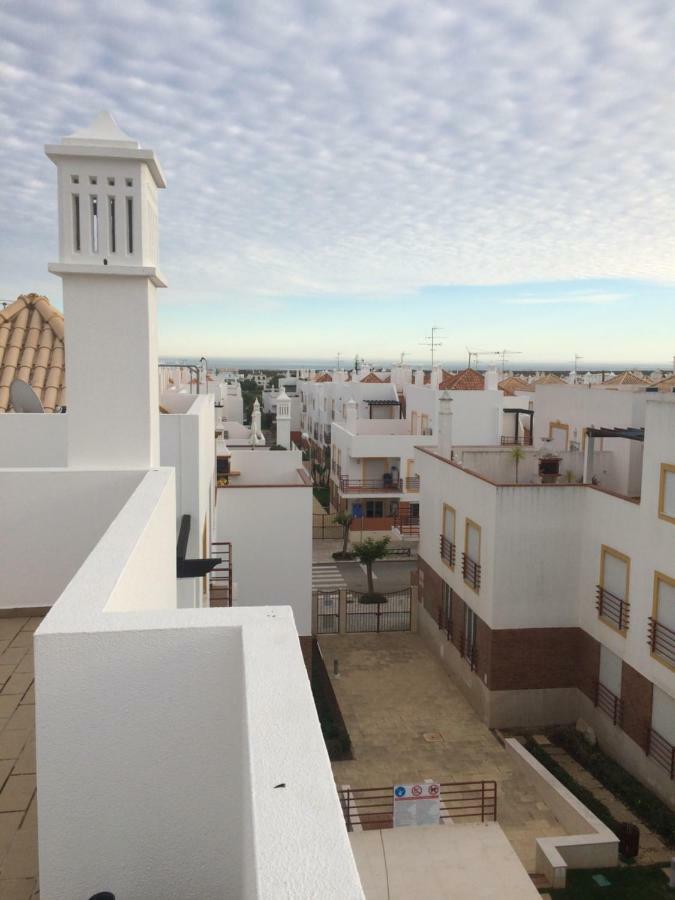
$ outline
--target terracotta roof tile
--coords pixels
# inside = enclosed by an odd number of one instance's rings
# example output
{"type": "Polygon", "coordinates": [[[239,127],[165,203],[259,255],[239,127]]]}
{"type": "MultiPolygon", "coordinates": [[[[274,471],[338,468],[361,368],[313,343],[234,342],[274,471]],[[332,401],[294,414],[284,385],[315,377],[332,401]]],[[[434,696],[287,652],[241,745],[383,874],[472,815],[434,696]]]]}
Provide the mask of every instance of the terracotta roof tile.
{"type": "Polygon", "coordinates": [[[370,373],[361,379],[361,383],[372,384],[378,383],[382,383],[381,379],[374,373],[370,373]]]}
{"type": "Polygon", "coordinates": [[[535,388],[534,386],[518,376],[510,376],[498,383],[498,388],[502,390],[507,396],[515,396],[516,392],[523,391],[533,392],[535,388]]]}
{"type": "Polygon", "coordinates": [[[559,376],[553,373],[548,373],[545,375],[541,376],[533,381],[532,384],[537,385],[548,385],[552,384],[559,385],[566,385],[567,383],[559,376]]]}
{"type": "Polygon", "coordinates": [[[321,383],[332,382],[332,379],[333,380],[331,375],[327,373],[323,373],[323,374],[316,378],[316,383],[321,383]]]}
{"type": "Polygon", "coordinates": [[[53,412],[56,407],[65,404],[64,378],[65,374],[64,353],[64,322],[62,313],[53,307],[45,297],[34,294],[19,295],[19,298],[0,311],[0,414],[9,410],[9,388],[13,380],[17,378],[30,384],[40,399],[46,412],[53,412]]]}
{"type": "Polygon", "coordinates": [[[663,378],[661,381],[654,382],[652,386],[657,387],[657,390],[670,393],[675,389],[675,374],[663,378]]]}
{"type": "Polygon", "coordinates": [[[450,375],[440,383],[439,388],[443,390],[484,390],[484,376],[476,370],[468,368],[453,375],[450,375]]]}
{"type": "Polygon", "coordinates": [[[650,380],[641,376],[628,371],[625,371],[599,384],[598,387],[604,387],[609,386],[611,387],[623,385],[642,386],[648,386],[652,385],[650,380]]]}

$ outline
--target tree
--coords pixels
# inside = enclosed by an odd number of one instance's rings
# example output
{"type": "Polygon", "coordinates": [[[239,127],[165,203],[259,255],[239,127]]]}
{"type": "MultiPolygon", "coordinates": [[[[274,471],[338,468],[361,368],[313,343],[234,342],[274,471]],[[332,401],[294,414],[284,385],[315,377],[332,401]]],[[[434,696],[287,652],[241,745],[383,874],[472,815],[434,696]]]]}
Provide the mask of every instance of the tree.
{"type": "Polygon", "coordinates": [[[352,522],[353,518],[352,514],[347,511],[343,511],[335,515],[334,522],[342,527],[343,531],[343,547],[340,556],[345,559],[349,554],[347,550],[350,526],[352,522]]]}
{"type": "Polygon", "coordinates": [[[511,458],[515,464],[515,474],[516,484],[519,483],[518,473],[519,471],[519,463],[525,458],[525,454],[521,446],[515,445],[511,450],[511,458]]]}
{"type": "Polygon", "coordinates": [[[358,543],[353,546],[353,550],[360,562],[366,566],[366,570],[368,586],[368,593],[362,598],[362,602],[386,602],[386,598],[382,595],[376,593],[374,589],[372,569],[374,562],[385,557],[389,543],[389,538],[376,539],[368,538],[362,542],[358,543]]]}

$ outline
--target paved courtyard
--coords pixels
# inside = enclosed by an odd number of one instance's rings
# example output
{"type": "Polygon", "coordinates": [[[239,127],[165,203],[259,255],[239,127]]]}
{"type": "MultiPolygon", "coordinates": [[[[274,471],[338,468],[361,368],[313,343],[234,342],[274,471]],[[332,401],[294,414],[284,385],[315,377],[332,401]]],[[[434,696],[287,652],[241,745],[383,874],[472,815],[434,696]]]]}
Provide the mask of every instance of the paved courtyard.
{"type": "Polygon", "coordinates": [[[41,622],[41,618],[0,618],[0,896],[1,900],[28,900],[39,897],[38,888],[35,743],[34,716],[33,632],[41,622]]]}
{"type": "Polygon", "coordinates": [[[443,782],[481,780],[498,781],[498,821],[527,870],[534,873],[535,838],[566,833],[545,803],[539,800],[526,781],[514,773],[505,750],[485,725],[481,723],[468,702],[420,637],[410,633],[326,635],[320,637],[320,646],[330,672],[334,657],[339,659],[340,678],[331,678],[352,740],[354,760],[332,763],[336,783],[354,788],[387,786],[399,781],[410,782],[428,778],[443,782]]]}

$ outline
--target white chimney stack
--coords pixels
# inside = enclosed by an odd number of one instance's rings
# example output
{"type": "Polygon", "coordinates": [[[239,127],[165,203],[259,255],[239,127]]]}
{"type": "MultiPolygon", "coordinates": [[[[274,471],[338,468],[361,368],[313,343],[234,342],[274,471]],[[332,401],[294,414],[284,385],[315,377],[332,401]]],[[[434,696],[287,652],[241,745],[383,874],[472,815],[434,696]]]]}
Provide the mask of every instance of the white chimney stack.
{"type": "Polygon", "coordinates": [[[446,459],[450,459],[452,454],[452,411],[451,406],[453,401],[448,391],[443,391],[439,399],[438,426],[438,452],[440,456],[446,459]]]}
{"type": "Polygon", "coordinates": [[[414,384],[417,386],[424,386],[424,370],[419,369],[414,372],[414,384]]]}
{"type": "Polygon", "coordinates": [[[291,401],[285,391],[285,387],[282,385],[281,390],[276,400],[276,443],[281,446],[287,449],[291,449],[291,401]]]}
{"type": "Polygon", "coordinates": [[[442,379],[441,376],[441,370],[439,366],[434,366],[431,372],[431,378],[430,385],[432,389],[438,389],[442,379]]]}
{"type": "Polygon", "coordinates": [[[495,367],[490,367],[487,371],[485,375],[484,382],[484,390],[498,390],[499,379],[497,371],[495,367]]]}
{"type": "Polygon", "coordinates": [[[346,430],[352,433],[356,433],[357,412],[358,413],[356,401],[352,398],[346,403],[345,420],[346,430]]]}

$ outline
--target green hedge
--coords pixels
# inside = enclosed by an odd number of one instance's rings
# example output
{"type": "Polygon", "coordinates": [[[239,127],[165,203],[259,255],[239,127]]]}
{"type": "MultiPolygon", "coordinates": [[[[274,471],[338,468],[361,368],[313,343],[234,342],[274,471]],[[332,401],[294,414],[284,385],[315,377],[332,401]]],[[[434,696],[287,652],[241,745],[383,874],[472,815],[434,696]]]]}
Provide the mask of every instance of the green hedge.
{"type": "Polygon", "coordinates": [[[528,738],[526,742],[526,749],[565,787],[616,835],[618,835],[617,830],[620,824],[612,815],[608,808],[594,796],[592,792],[580,784],[534,740],[528,738]]]}
{"type": "Polygon", "coordinates": [[[549,736],[552,741],[562,748],[620,800],[670,847],[675,846],[675,813],[650,790],[597,747],[591,746],[576,730],[567,728],[553,730],[549,736]]]}

